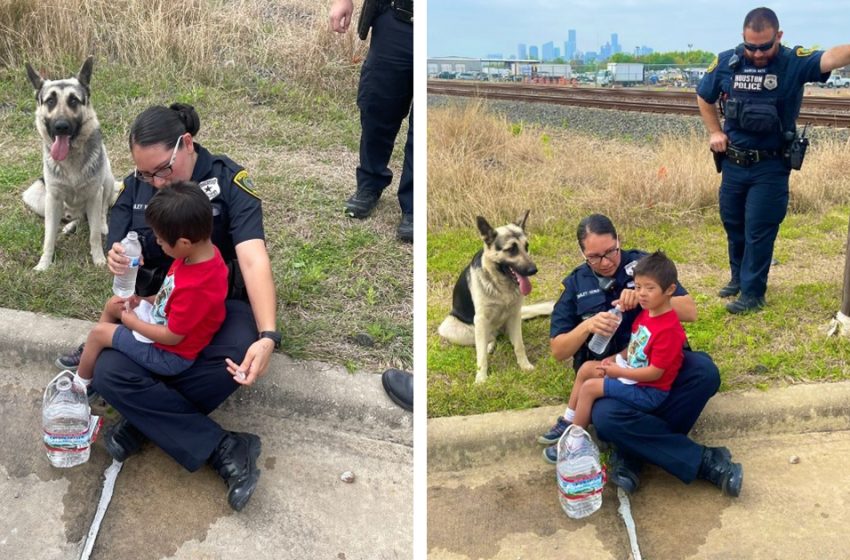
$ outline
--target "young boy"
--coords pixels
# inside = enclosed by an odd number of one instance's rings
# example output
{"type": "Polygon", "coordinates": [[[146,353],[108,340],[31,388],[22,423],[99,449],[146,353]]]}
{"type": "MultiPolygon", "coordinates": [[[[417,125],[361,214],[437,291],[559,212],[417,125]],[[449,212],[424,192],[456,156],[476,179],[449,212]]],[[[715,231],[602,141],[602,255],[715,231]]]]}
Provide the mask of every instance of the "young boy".
{"type": "Polygon", "coordinates": [[[579,368],[564,419],[587,429],[593,403],[602,396],[621,400],[645,412],[650,412],[660,406],[666,397],[681,366],[683,358],[683,348],[686,338],[684,330],[671,304],[671,298],[677,286],[677,272],[674,263],[660,251],[640,259],[634,269],[635,292],[642,310],[634,322],[630,341],[627,348],[615,356],[599,361],[587,361],[579,368]]]}
{"type": "Polygon", "coordinates": [[[145,211],[145,217],[164,252],[174,260],[158,293],[147,300],[153,305],[150,324],[139,318],[133,310],[142,301],[137,295],[126,299],[114,296],[107,302],[99,321],[90,332],[83,348],[77,373],[85,385],[90,384],[97,357],[103,348],[114,348],[155,374],[167,376],[176,375],[190,367],[199,353],[210,341],[224,320],[228,278],[228,270],[218,250],[211,240],[213,221],[212,208],[208,198],[195,182],[178,182],[163,188],[152,198],[145,211]],[[154,342],[145,344],[134,336],[134,331],[154,342]]]}

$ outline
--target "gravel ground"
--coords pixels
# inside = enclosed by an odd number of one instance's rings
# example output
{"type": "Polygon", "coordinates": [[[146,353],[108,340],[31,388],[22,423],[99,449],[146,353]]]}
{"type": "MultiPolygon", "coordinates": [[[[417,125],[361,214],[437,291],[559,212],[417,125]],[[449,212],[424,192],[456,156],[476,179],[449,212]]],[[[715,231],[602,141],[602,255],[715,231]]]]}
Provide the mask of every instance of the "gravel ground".
{"type": "MultiPolygon", "coordinates": [[[[510,122],[524,122],[577,131],[611,139],[626,139],[637,142],[652,142],[665,135],[676,135],[687,136],[694,133],[701,136],[707,135],[701,119],[697,116],[671,115],[587,108],[541,103],[515,102],[492,100],[486,102],[486,106],[496,113],[503,114],[510,122]]],[[[821,138],[832,137],[844,141],[850,141],[850,129],[839,129],[827,127],[810,127],[806,135],[814,142],[821,138]]],[[[443,107],[449,105],[463,105],[473,100],[472,98],[432,95],[428,95],[428,107],[443,107]]]]}

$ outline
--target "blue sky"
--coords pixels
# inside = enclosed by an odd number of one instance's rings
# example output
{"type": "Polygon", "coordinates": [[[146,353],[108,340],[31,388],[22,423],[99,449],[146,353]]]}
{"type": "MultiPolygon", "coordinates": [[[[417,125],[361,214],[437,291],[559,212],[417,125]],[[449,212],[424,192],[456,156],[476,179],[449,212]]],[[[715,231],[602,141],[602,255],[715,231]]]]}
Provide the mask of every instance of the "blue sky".
{"type": "Polygon", "coordinates": [[[752,8],[764,5],[776,11],[784,34],[783,42],[787,45],[817,46],[823,48],[850,43],[850,1],[806,0],[785,0],[764,4],[746,4],[725,0],[607,0],[427,0],[427,56],[460,56],[483,57],[492,52],[515,56],[519,42],[538,45],[551,41],[563,51],[568,29],[576,29],[578,49],[582,51],[596,51],[616,32],[625,52],[633,52],[636,46],[646,45],[657,51],[688,50],[688,43],[696,49],[718,52],[739,44],[744,15],[752,8]]]}

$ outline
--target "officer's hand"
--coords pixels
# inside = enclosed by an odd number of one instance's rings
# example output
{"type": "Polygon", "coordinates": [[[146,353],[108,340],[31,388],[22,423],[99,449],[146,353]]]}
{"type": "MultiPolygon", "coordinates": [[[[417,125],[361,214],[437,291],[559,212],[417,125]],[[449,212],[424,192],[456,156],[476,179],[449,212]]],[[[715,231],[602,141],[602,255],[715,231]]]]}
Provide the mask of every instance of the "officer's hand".
{"type": "Polygon", "coordinates": [[[619,300],[614,300],[611,304],[618,305],[621,309],[621,311],[628,311],[638,307],[638,299],[636,293],[633,289],[622,289],[619,300]]]}
{"type": "Polygon", "coordinates": [[[115,242],[107,254],[107,263],[109,271],[114,275],[118,276],[122,275],[126,272],[129,261],[128,257],[124,256],[124,248],[121,243],[115,242]]]}
{"type": "Polygon", "coordinates": [[[726,134],[721,131],[711,133],[710,138],[710,148],[713,152],[722,153],[726,151],[728,142],[728,138],[726,134]]]}
{"type": "Polygon", "coordinates": [[[244,385],[251,385],[260,377],[264,375],[269,364],[274,348],[274,342],[268,338],[263,338],[256,341],[249,347],[243,360],[239,365],[228,358],[225,359],[228,371],[233,377],[235,382],[244,385]]]}
{"type": "Polygon", "coordinates": [[[619,323],[611,313],[604,311],[597,314],[587,320],[590,332],[594,334],[601,334],[605,336],[610,336],[615,332],[619,323]]]}
{"type": "Polygon", "coordinates": [[[351,22],[351,18],[353,11],[353,4],[352,0],[336,0],[330,10],[330,22],[332,30],[339,33],[346,33],[351,22]]]}

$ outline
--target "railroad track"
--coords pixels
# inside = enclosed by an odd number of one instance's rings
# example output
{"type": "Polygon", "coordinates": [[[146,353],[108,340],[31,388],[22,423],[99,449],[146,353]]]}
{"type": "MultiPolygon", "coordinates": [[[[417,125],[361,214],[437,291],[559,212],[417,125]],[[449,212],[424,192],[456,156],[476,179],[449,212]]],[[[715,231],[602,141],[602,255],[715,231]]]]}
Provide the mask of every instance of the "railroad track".
{"type": "MultiPolygon", "coordinates": [[[[575,87],[533,84],[513,84],[470,82],[455,82],[428,80],[428,94],[460,96],[515,101],[547,103],[628,111],[690,115],[699,116],[699,111],[693,91],[658,91],[639,89],[619,89],[575,87]]],[[[802,124],[850,128],[850,98],[837,98],[814,96],[806,96],[803,101],[798,121],[802,124]]]]}

